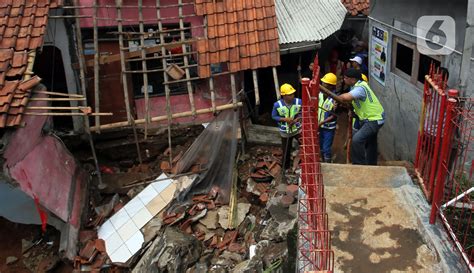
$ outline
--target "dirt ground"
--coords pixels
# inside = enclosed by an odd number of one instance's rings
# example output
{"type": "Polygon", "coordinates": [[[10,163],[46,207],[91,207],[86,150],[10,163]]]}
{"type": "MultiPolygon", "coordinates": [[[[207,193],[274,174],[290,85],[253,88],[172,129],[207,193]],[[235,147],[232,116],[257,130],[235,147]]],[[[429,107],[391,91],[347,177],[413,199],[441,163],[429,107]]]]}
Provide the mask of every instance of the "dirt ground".
{"type": "Polygon", "coordinates": [[[425,243],[418,229],[417,220],[410,210],[416,209],[401,201],[399,188],[403,183],[402,179],[409,177],[400,175],[402,168],[386,167],[367,167],[331,164],[326,164],[323,168],[326,196],[328,204],[329,228],[332,232],[332,243],[335,254],[335,272],[434,272],[438,262],[436,252],[425,243]]]}
{"type": "Polygon", "coordinates": [[[57,258],[57,254],[59,245],[59,232],[49,227],[47,231],[47,239],[30,248],[25,248],[26,244],[36,241],[41,236],[40,226],[36,225],[24,225],[11,222],[0,216],[0,272],[5,273],[29,273],[46,272],[45,270],[51,270],[47,272],[66,273],[72,272],[73,269],[71,265],[63,263],[57,258]],[[6,264],[8,257],[16,257],[18,260],[10,264],[6,264]],[[45,242],[52,242],[51,246],[45,242]],[[23,255],[21,251],[25,252],[23,255]]]}

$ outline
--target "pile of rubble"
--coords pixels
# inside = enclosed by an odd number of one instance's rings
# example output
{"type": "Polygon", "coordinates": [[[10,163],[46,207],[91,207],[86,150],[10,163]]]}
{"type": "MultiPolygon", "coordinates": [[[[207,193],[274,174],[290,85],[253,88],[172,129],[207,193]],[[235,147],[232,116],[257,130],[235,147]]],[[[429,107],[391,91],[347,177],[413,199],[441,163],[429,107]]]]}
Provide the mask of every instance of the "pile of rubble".
{"type": "MultiPolygon", "coordinates": [[[[281,183],[281,152],[271,147],[259,148],[251,148],[245,157],[241,157],[238,167],[239,181],[230,204],[222,204],[217,201],[219,189],[214,187],[206,195],[194,195],[188,204],[175,204],[172,210],[168,211],[169,204],[140,229],[144,239],[140,249],[125,263],[113,264],[107,254],[107,245],[98,237],[94,228],[81,232],[81,241],[82,245],[75,269],[99,270],[111,266],[116,270],[123,268],[137,272],[260,272],[266,270],[274,270],[271,272],[289,272],[294,271],[296,248],[297,198],[298,186],[281,183]]],[[[108,217],[122,208],[123,204],[117,194],[105,205],[95,209],[95,217],[91,222],[91,227],[98,227],[108,217]]],[[[177,179],[171,183],[177,183],[175,197],[181,187],[177,179]]],[[[138,190],[130,193],[130,195],[140,194],[138,190]]]]}

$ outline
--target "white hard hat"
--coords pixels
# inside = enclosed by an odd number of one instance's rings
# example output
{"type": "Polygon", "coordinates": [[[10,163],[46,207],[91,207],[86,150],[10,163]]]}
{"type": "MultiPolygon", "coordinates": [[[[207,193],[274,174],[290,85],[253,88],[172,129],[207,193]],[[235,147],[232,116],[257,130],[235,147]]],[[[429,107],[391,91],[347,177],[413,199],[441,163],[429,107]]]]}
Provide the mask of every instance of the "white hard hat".
{"type": "Polygon", "coordinates": [[[354,61],[361,65],[362,63],[363,62],[361,57],[357,56],[354,57],[350,59],[350,61],[354,61]]]}

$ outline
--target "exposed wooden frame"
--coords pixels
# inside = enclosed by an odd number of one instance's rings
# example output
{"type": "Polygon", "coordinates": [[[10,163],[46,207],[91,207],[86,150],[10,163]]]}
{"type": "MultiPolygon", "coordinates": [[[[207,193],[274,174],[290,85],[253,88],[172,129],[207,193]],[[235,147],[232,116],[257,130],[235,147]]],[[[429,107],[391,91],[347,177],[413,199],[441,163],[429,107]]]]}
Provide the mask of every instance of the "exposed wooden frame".
{"type": "MultiPolygon", "coordinates": [[[[147,121],[145,124],[144,138],[147,139],[148,130],[148,126],[150,122],[150,111],[149,106],[150,108],[148,89],[148,82],[147,61],[143,58],[146,58],[146,53],[144,49],[145,47],[145,43],[144,34],[140,35],[140,40],[142,64],[143,88],[144,89],[145,111],[145,120],[147,121]]],[[[138,9],[139,15],[139,28],[140,32],[144,33],[143,13],[142,8],[143,0],[138,0],[138,5],[139,5],[138,9]]]]}

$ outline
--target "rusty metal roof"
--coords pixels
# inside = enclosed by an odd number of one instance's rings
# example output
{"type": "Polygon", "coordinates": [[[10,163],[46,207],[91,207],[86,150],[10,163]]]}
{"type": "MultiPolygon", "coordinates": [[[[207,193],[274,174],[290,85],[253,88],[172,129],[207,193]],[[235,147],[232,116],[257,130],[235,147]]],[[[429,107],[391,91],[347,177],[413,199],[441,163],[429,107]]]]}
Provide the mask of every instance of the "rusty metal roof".
{"type": "Polygon", "coordinates": [[[346,9],[340,0],[275,0],[276,13],[277,17],[279,39],[279,43],[283,44],[303,42],[314,42],[322,40],[339,30],[347,13],[346,9]]]}

